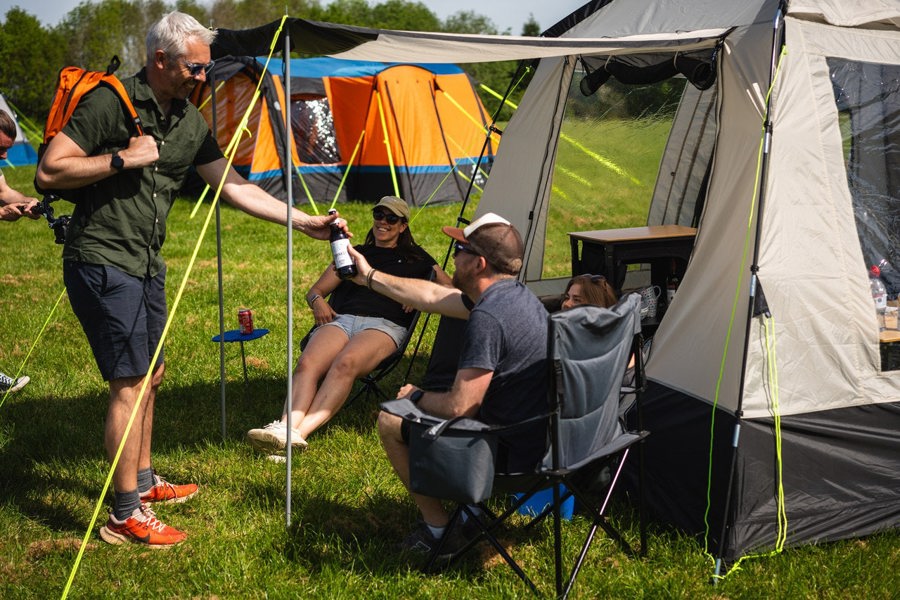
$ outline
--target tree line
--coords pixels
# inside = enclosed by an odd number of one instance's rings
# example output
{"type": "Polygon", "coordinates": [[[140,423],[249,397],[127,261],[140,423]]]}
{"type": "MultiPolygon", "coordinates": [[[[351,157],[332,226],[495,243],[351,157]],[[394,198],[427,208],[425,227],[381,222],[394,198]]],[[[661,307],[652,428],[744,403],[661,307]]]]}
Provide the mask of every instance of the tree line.
{"type": "MultiPolygon", "coordinates": [[[[44,121],[55,89],[57,72],[64,66],[75,65],[94,70],[104,70],[113,55],[118,55],[123,63],[118,73],[129,75],[139,70],[145,61],[144,39],[149,26],[164,14],[175,9],[191,14],[200,22],[216,28],[239,29],[255,27],[279,19],[283,14],[313,20],[380,28],[482,34],[511,34],[509,30],[500,32],[489,18],[471,11],[459,11],[442,21],[425,4],[403,0],[392,0],[371,4],[365,0],[335,0],[325,5],[316,0],[290,0],[275,2],[255,0],[215,0],[207,6],[196,0],[177,0],[173,4],[157,0],[103,0],[98,2],[83,2],[69,12],[55,27],[45,27],[25,9],[15,7],[8,10],[0,26],[0,90],[15,107],[19,114],[41,125],[44,121]]],[[[459,65],[478,81],[503,93],[518,67],[515,62],[459,65]]],[[[532,15],[518,34],[536,36],[541,32],[537,23],[532,15]]],[[[480,89],[487,107],[495,107],[499,102],[480,89]]]]}

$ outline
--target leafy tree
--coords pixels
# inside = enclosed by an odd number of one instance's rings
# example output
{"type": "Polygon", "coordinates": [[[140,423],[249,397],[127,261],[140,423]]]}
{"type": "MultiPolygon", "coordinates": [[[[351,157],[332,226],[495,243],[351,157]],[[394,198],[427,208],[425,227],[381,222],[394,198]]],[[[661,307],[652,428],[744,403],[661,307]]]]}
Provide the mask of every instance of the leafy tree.
{"type": "Polygon", "coordinates": [[[280,1],[270,0],[266,1],[254,0],[216,0],[209,11],[209,15],[213,25],[218,28],[237,29],[243,29],[257,27],[281,19],[286,12],[291,17],[318,19],[321,12],[321,6],[317,0],[292,0],[280,1]]]}
{"type": "Polygon", "coordinates": [[[0,24],[0,88],[25,115],[38,123],[43,122],[54,92],[56,75],[62,66],[65,48],[62,38],[56,33],[45,31],[37,19],[20,8],[12,8],[6,13],[5,22],[0,24]]]}
{"type": "Polygon", "coordinates": [[[419,2],[407,2],[403,0],[388,0],[372,7],[372,21],[369,26],[379,28],[385,28],[421,31],[441,31],[441,23],[437,16],[426,6],[419,2]]]}
{"type": "Polygon", "coordinates": [[[542,31],[541,27],[535,19],[533,13],[529,13],[529,18],[523,25],[521,36],[538,37],[541,35],[542,31]]]}
{"type": "Polygon", "coordinates": [[[447,32],[473,34],[485,34],[494,35],[498,34],[498,30],[492,20],[473,11],[459,11],[449,16],[444,22],[442,29],[447,32]]]}

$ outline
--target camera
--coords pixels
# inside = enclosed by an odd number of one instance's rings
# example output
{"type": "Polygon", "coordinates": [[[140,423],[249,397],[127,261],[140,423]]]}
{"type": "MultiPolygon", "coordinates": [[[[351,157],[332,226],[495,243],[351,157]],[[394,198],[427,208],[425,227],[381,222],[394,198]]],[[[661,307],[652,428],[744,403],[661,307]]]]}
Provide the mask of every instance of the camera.
{"type": "Polygon", "coordinates": [[[70,215],[61,215],[58,217],[54,217],[54,211],[50,203],[57,198],[51,196],[45,196],[41,202],[40,202],[31,209],[32,214],[45,216],[49,226],[54,232],[56,244],[64,244],[66,238],[68,225],[71,219],[70,215]]]}

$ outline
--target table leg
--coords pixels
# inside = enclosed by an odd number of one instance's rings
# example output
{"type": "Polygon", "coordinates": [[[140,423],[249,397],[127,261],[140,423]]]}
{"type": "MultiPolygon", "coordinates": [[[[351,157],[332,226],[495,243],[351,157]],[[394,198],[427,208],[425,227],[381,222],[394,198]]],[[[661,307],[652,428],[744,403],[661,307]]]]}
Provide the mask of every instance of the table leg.
{"type": "Polygon", "coordinates": [[[242,340],[240,342],[241,357],[242,359],[243,372],[245,387],[246,388],[248,381],[248,376],[245,357],[244,344],[242,340]]]}

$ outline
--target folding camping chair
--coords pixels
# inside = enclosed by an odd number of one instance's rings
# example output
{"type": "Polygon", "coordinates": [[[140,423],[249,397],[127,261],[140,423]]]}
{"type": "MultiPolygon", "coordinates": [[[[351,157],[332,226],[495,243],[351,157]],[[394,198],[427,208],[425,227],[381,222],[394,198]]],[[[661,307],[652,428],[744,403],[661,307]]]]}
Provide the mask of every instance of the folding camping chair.
{"type": "MultiPolygon", "coordinates": [[[[388,395],[379,387],[379,383],[396,368],[403,358],[408,345],[412,338],[420,317],[420,311],[414,311],[409,325],[401,342],[393,353],[384,359],[369,373],[359,378],[361,386],[347,401],[344,406],[350,406],[360,395],[364,394],[367,401],[372,394],[383,400],[389,399],[388,395]]],[[[300,342],[301,352],[305,349],[317,326],[313,326],[300,342]]],[[[428,280],[434,280],[433,272],[428,280]]]]}
{"type": "MultiPolygon", "coordinates": [[[[462,514],[478,526],[480,533],[454,555],[453,560],[468,551],[482,538],[486,538],[523,581],[537,594],[539,590],[494,535],[494,531],[538,492],[552,487],[552,504],[530,522],[528,528],[553,515],[556,596],[567,597],[598,529],[602,529],[630,556],[636,555],[628,542],[609,522],[606,515],[610,499],[631,447],[649,434],[644,431],[625,431],[619,416],[619,400],[623,376],[630,358],[634,356],[638,411],[643,381],[640,328],[640,295],[630,294],[613,307],[583,306],[549,315],[548,351],[551,382],[549,395],[550,421],[548,446],[544,458],[533,473],[499,474],[494,476],[492,495],[517,493],[521,495],[499,517],[480,504],[483,511],[479,516],[467,504],[459,504],[453,513],[443,540],[448,539],[451,529],[462,525],[462,514]],[[564,586],[563,581],[561,514],[563,503],[573,495],[591,522],[589,531],[564,586]]],[[[642,556],[647,548],[641,497],[640,530],[642,556]]],[[[425,568],[427,572],[433,568],[442,549],[438,543],[425,568]]],[[[405,418],[416,419],[413,415],[401,415],[405,418]]]]}

